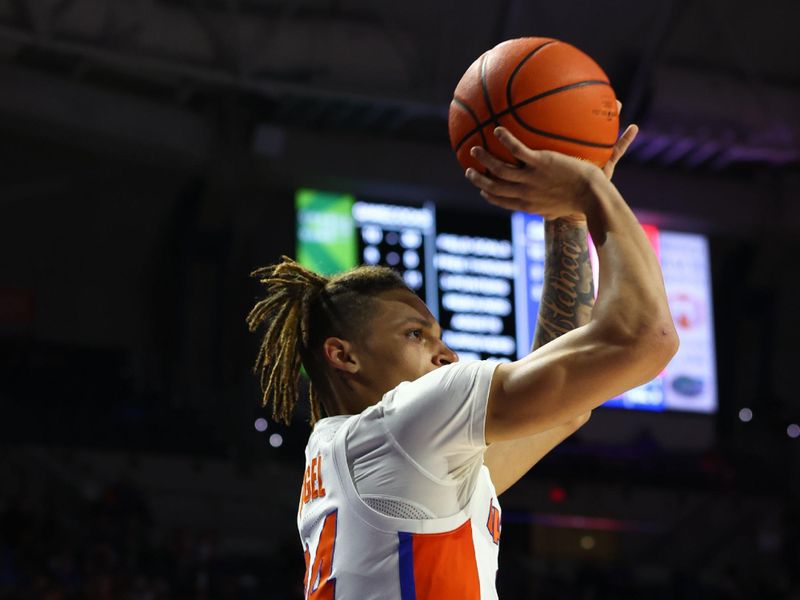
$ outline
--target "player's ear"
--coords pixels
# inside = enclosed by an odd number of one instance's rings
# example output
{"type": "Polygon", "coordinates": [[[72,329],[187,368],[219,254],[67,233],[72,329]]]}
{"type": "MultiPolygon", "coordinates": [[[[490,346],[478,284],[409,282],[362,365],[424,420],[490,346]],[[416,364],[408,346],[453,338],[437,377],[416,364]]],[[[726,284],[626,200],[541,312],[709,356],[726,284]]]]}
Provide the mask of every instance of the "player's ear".
{"type": "Polygon", "coordinates": [[[358,371],[360,367],[359,359],[355,356],[353,345],[349,341],[336,337],[328,337],[323,343],[322,349],[324,358],[327,364],[334,369],[350,373],[354,373],[358,371]]]}

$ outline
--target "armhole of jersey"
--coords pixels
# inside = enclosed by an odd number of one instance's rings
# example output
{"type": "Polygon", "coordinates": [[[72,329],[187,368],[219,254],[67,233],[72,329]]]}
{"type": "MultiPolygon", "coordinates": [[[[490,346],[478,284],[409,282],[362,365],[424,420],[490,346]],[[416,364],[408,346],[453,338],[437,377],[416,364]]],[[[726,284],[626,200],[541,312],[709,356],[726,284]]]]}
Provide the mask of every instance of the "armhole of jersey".
{"type": "MultiPolygon", "coordinates": [[[[483,402],[472,402],[470,408],[470,421],[468,429],[469,444],[474,448],[476,453],[483,453],[488,446],[485,442],[485,427],[488,410],[488,395],[496,369],[500,362],[493,366],[489,379],[489,384],[486,397],[483,402]],[[481,442],[480,446],[475,442],[476,434],[481,442]],[[475,414],[480,411],[479,419],[475,414]]],[[[449,487],[456,486],[460,482],[447,478],[440,478],[432,473],[411,456],[395,437],[382,419],[379,419],[380,425],[395,449],[421,474],[436,484],[449,487]]],[[[475,379],[479,378],[476,373],[475,379]]]]}
{"type": "MultiPolygon", "coordinates": [[[[423,520],[393,517],[379,513],[366,504],[358,494],[348,468],[346,454],[346,437],[352,424],[356,420],[350,419],[347,423],[343,424],[336,433],[332,443],[334,467],[336,471],[339,483],[349,507],[365,524],[377,530],[395,535],[398,530],[416,533],[438,533],[452,530],[465,522],[469,517],[472,498],[465,508],[450,516],[423,520]]],[[[476,494],[477,487],[472,496],[476,494]]]]}
{"type": "Polygon", "coordinates": [[[450,479],[442,479],[437,477],[420,464],[410,455],[409,455],[396,439],[381,418],[380,424],[384,432],[394,448],[422,475],[438,485],[450,487],[458,485],[458,482],[450,479]]]}

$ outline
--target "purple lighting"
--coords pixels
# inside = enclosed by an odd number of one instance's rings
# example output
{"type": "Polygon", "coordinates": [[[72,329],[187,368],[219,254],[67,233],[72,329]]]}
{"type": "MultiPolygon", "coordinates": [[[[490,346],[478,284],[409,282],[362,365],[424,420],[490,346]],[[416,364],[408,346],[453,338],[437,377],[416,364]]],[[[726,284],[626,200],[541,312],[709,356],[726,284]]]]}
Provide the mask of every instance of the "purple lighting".
{"type": "Polygon", "coordinates": [[[588,529],[600,531],[633,531],[645,533],[660,533],[663,528],[658,524],[646,522],[608,518],[573,515],[551,514],[535,514],[527,512],[505,511],[503,515],[504,522],[519,523],[530,523],[558,528],[575,529],[588,529]]]}

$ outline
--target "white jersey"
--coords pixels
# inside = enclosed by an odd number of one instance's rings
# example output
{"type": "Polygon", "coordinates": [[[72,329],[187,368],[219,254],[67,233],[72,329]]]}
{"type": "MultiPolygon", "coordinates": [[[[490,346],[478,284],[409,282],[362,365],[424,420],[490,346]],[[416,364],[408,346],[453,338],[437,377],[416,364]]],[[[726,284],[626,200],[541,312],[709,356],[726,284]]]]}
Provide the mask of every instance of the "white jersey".
{"type": "Polygon", "coordinates": [[[496,363],[476,361],[443,366],[413,382],[404,382],[359,415],[326,418],[317,422],[306,447],[306,467],[298,515],[298,525],[306,559],[305,591],[308,599],[476,600],[497,598],[495,584],[500,533],[500,506],[487,468],[483,464],[485,414],[489,388],[496,363]]]}

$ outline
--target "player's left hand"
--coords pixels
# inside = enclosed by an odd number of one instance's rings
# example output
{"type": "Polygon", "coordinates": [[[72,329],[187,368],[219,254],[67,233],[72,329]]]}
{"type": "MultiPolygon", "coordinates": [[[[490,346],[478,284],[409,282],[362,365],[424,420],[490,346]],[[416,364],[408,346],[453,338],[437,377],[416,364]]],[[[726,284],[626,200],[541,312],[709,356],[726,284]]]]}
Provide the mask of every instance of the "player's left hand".
{"type": "MultiPolygon", "coordinates": [[[[637,125],[631,124],[625,130],[613,147],[611,156],[602,169],[606,176],[610,179],[612,178],[616,164],[625,153],[637,135],[639,130],[637,125]]],[[[621,113],[622,103],[617,99],[618,113],[621,113]]]]}
{"type": "MultiPolygon", "coordinates": [[[[471,153],[489,172],[482,176],[501,184],[509,182],[491,173],[513,173],[521,167],[504,162],[497,158],[481,147],[475,147],[471,153]]],[[[637,125],[631,124],[625,130],[614,145],[610,158],[602,168],[603,172],[610,181],[612,177],[616,166],[638,134],[639,129],[637,125]]],[[[560,218],[579,224],[585,224],[585,217],[578,214],[560,218]]],[[[618,112],[621,113],[622,103],[617,99],[618,112]]]]}

